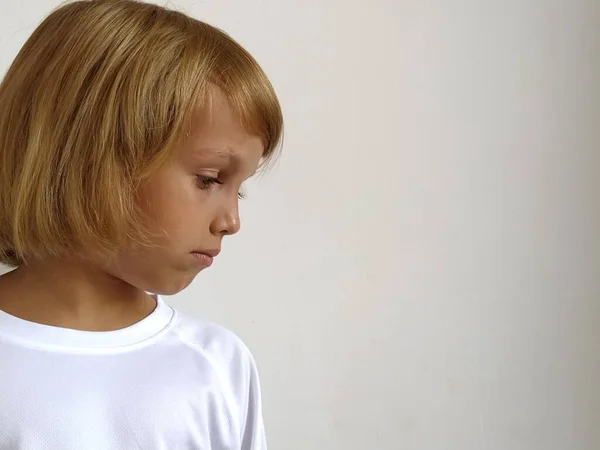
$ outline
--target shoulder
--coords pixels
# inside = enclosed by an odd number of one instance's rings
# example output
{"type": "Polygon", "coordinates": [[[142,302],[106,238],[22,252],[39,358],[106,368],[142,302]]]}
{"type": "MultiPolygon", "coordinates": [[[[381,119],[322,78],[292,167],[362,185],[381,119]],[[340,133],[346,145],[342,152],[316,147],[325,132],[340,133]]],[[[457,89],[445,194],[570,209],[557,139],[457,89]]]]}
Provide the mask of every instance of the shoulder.
{"type": "Polygon", "coordinates": [[[261,449],[266,448],[262,415],[261,391],[257,369],[253,357],[248,348],[235,333],[215,323],[190,316],[177,311],[172,330],[180,342],[197,352],[198,356],[207,361],[215,372],[219,381],[219,387],[231,408],[230,413],[239,427],[242,449],[261,449]]]}
{"type": "Polygon", "coordinates": [[[211,362],[216,369],[224,375],[235,378],[242,379],[250,376],[255,364],[254,359],[250,351],[243,341],[232,331],[216,323],[195,317],[178,311],[173,328],[179,339],[185,344],[199,352],[211,362]]]}

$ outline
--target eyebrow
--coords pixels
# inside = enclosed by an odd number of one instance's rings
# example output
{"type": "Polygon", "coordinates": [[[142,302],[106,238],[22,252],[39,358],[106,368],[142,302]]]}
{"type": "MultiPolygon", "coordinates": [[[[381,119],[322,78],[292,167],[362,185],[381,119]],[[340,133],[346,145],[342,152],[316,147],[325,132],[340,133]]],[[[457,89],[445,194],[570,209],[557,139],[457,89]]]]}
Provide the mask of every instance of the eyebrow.
{"type": "Polygon", "coordinates": [[[214,156],[225,159],[225,158],[229,159],[230,158],[239,159],[235,154],[235,153],[232,149],[228,147],[224,148],[219,148],[208,147],[204,148],[201,148],[194,150],[194,153],[201,156],[206,155],[214,156]]]}
{"type": "MultiPolygon", "coordinates": [[[[232,161],[234,165],[239,167],[242,163],[242,159],[239,154],[235,152],[233,148],[229,147],[220,148],[210,147],[206,147],[200,148],[193,152],[200,157],[204,157],[208,158],[215,157],[219,159],[225,160],[232,161]]],[[[259,171],[256,168],[248,178],[253,177],[259,171]]]]}
{"type": "MultiPolygon", "coordinates": [[[[238,166],[242,164],[242,159],[239,154],[235,152],[233,148],[229,147],[215,148],[217,147],[205,147],[194,150],[194,153],[202,157],[206,154],[206,157],[216,157],[220,159],[227,160],[232,160],[235,165],[238,166]]],[[[248,179],[252,178],[259,172],[259,168],[257,168],[246,178],[248,179]]]]}

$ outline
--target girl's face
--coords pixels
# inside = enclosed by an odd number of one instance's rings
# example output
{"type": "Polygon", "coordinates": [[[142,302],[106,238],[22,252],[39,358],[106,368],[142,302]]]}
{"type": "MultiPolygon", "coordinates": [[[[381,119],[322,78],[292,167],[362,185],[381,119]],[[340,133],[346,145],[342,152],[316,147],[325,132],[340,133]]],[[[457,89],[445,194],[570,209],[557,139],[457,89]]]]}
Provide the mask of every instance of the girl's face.
{"type": "Polygon", "coordinates": [[[197,125],[182,147],[177,150],[173,158],[139,188],[139,196],[142,208],[150,223],[152,233],[160,237],[155,238],[155,245],[122,252],[106,270],[112,275],[138,288],[158,294],[171,295],[187,287],[201,270],[208,267],[221,248],[223,237],[237,233],[240,228],[238,205],[240,189],[243,182],[255,172],[260,162],[264,149],[261,139],[245,131],[220,91],[215,90],[212,96],[212,105],[210,112],[198,118],[197,125]]]}

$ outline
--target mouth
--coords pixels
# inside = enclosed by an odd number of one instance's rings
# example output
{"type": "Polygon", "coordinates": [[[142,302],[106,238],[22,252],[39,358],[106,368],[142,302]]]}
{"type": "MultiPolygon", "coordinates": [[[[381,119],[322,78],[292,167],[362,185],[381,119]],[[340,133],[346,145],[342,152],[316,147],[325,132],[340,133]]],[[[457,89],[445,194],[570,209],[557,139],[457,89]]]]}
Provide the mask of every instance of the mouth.
{"type": "Polygon", "coordinates": [[[206,267],[210,267],[213,263],[214,259],[220,252],[217,248],[213,250],[195,250],[190,253],[202,266],[206,267]]]}

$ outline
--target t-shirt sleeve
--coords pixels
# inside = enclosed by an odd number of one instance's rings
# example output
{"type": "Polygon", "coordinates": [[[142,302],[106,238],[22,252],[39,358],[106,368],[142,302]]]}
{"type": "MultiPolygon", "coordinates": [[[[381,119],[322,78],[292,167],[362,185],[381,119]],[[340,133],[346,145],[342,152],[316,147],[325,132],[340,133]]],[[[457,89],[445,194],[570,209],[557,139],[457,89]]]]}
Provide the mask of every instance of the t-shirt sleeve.
{"type": "Polygon", "coordinates": [[[179,333],[180,338],[196,349],[200,350],[202,355],[208,359],[215,370],[220,381],[219,386],[228,405],[230,432],[235,433],[237,442],[241,443],[240,450],[267,450],[263,418],[261,392],[257,367],[254,357],[244,343],[232,332],[216,324],[187,319],[180,328],[179,333]]]}
{"type": "Polygon", "coordinates": [[[267,448],[263,418],[261,392],[257,368],[253,357],[248,352],[249,365],[247,395],[247,401],[244,410],[245,419],[242,423],[243,428],[242,433],[242,445],[241,450],[266,450],[267,448]]]}

